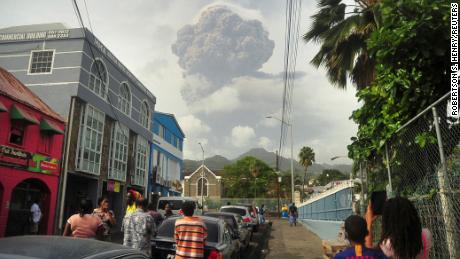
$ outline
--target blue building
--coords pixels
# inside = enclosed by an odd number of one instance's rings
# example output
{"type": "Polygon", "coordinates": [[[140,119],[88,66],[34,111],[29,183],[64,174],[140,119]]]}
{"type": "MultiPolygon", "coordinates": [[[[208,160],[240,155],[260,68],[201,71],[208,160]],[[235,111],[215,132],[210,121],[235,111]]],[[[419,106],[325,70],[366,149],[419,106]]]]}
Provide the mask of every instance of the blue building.
{"type": "Polygon", "coordinates": [[[183,170],[183,141],[185,136],[174,115],[155,111],[153,117],[152,123],[153,135],[153,142],[151,145],[150,173],[153,174],[149,178],[154,180],[149,182],[149,191],[159,196],[181,196],[183,187],[182,186],[182,181],[184,177],[183,170]]]}

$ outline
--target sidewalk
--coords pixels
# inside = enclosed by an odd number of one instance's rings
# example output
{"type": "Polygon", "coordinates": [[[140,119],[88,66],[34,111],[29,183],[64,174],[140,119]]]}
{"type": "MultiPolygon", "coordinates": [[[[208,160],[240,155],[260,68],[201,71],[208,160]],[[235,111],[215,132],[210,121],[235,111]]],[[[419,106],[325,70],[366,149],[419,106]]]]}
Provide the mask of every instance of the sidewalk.
{"type": "Polygon", "coordinates": [[[297,226],[290,227],[287,220],[277,220],[279,219],[273,221],[270,238],[268,243],[269,251],[268,255],[264,258],[273,259],[324,259],[323,255],[321,239],[305,227],[298,223],[297,226]]]}

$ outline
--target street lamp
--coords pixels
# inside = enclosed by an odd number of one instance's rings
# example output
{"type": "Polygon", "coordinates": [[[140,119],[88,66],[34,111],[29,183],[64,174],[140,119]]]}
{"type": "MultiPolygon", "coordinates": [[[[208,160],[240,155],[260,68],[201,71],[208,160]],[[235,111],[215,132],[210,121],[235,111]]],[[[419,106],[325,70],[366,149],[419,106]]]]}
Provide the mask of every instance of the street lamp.
{"type": "Polygon", "coordinates": [[[277,120],[285,124],[290,127],[290,131],[291,149],[291,171],[291,202],[294,202],[294,181],[293,156],[293,129],[292,123],[288,123],[276,117],[272,116],[266,116],[266,118],[276,119],[277,120]]]}
{"type": "Polygon", "coordinates": [[[204,199],[203,195],[204,191],[204,158],[204,149],[201,143],[202,142],[198,142],[202,150],[202,162],[201,179],[201,198],[202,214],[204,213],[204,199]]]}

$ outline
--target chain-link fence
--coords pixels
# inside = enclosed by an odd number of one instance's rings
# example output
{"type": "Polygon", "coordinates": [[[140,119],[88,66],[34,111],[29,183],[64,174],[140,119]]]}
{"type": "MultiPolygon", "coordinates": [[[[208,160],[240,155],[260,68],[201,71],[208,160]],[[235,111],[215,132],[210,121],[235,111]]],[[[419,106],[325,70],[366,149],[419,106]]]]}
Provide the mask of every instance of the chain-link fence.
{"type": "MultiPolygon", "coordinates": [[[[385,145],[384,154],[366,163],[367,186],[369,191],[385,188],[392,190],[393,196],[398,195],[407,197],[412,200],[418,210],[424,228],[428,228],[433,236],[433,245],[430,251],[430,258],[460,258],[460,138],[460,124],[458,119],[449,117],[450,96],[446,95],[425,110],[399,129],[396,133],[385,145]]],[[[375,232],[373,236],[379,236],[375,232]]]]}

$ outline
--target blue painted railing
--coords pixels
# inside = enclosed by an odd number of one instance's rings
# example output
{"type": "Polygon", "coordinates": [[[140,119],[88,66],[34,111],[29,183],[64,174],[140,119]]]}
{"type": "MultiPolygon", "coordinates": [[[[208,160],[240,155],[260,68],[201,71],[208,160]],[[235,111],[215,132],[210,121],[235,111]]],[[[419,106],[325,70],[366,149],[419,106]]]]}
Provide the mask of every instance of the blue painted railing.
{"type": "Polygon", "coordinates": [[[353,187],[352,182],[346,181],[341,184],[334,187],[318,195],[311,198],[305,202],[299,205],[298,211],[300,220],[311,230],[321,237],[323,239],[335,239],[340,229],[340,227],[344,220],[353,213],[352,208],[352,189],[353,187]]]}

